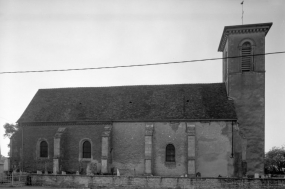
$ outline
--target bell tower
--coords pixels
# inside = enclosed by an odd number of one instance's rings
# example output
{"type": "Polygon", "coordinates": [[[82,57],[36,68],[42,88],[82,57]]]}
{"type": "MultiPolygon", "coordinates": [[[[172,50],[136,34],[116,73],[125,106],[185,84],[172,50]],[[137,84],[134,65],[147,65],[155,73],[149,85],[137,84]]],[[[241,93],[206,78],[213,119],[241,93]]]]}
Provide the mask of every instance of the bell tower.
{"type": "Polygon", "coordinates": [[[219,46],[218,51],[223,53],[223,81],[226,86],[228,97],[234,100],[235,107],[237,114],[240,131],[241,134],[244,139],[242,146],[242,164],[243,174],[254,175],[255,173],[264,174],[264,165],[263,160],[264,156],[265,134],[265,55],[265,37],[272,25],[272,23],[261,23],[259,24],[254,24],[230,26],[226,26],[224,29],[219,46]]]}

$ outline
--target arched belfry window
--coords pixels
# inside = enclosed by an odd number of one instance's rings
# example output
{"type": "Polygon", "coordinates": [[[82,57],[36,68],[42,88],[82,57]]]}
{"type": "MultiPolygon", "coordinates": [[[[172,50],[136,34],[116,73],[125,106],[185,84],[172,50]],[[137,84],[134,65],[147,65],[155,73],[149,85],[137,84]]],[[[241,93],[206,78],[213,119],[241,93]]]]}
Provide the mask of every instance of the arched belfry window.
{"type": "Polygon", "coordinates": [[[91,143],[87,140],[83,142],[82,151],[82,158],[91,158],[91,143]]]}
{"type": "Polygon", "coordinates": [[[244,42],[241,46],[240,51],[241,49],[241,72],[249,72],[254,70],[254,57],[252,56],[253,54],[253,49],[252,44],[248,41],[244,42]]]}
{"type": "Polygon", "coordinates": [[[48,143],[45,141],[41,141],[40,144],[40,157],[48,157],[48,143]]]}
{"type": "Polygon", "coordinates": [[[166,147],[166,162],[175,162],[175,148],[173,144],[168,144],[166,147]]]}

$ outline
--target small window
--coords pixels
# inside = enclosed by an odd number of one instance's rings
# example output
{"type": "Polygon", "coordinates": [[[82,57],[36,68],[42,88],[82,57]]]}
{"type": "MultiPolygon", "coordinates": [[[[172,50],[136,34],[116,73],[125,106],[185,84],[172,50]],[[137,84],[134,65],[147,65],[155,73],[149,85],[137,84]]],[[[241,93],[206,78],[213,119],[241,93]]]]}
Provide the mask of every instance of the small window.
{"type": "Polygon", "coordinates": [[[89,141],[85,141],[83,144],[82,157],[83,158],[91,158],[91,143],[89,141]]]}
{"type": "Polygon", "coordinates": [[[40,157],[48,157],[48,145],[46,141],[42,141],[40,144],[40,157]]]}
{"type": "Polygon", "coordinates": [[[252,71],[254,70],[253,65],[253,59],[254,61],[252,54],[253,56],[253,53],[252,46],[250,42],[245,42],[242,44],[241,51],[241,71],[243,72],[247,72],[252,71]]]}
{"type": "Polygon", "coordinates": [[[168,144],[166,147],[166,162],[175,162],[175,148],[173,144],[168,144]]]}

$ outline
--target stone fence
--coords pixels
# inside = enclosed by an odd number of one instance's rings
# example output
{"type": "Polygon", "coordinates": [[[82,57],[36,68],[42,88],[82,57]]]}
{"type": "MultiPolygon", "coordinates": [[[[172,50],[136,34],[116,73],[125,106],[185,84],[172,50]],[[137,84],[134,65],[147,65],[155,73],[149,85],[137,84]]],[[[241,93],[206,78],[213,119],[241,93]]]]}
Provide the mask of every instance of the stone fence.
{"type": "Polygon", "coordinates": [[[148,189],[215,189],[233,189],[231,188],[240,189],[262,189],[266,188],[273,189],[285,189],[285,179],[261,179],[229,178],[198,178],[176,177],[163,177],[151,176],[147,177],[139,176],[128,176],[130,177],[122,176],[93,176],[71,175],[41,175],[31,174],[31,184],[41,186],[50,186],[58,188],[90,188],[94,189],[98,188],[119,189],[125,188],[130,189],[132,188],[137,189],[147,188],[148,189]]]}

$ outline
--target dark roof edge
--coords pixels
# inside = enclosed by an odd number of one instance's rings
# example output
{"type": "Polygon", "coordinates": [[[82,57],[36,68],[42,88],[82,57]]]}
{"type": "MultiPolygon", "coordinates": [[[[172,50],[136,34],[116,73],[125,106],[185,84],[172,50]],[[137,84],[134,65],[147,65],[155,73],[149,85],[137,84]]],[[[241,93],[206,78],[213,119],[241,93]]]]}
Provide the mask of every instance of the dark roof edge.
{"type": "Polygon", "coordinates": [[[61,125],[61,124],[65,125],[72,124],[70,125],[81,124],[85,124],[104,123],[123,122],[166,122],[185,121],[237,121],[237,119],[158,119],[154,120],[87,120],[89,121],[83,120],[74,121],[54,122],[16,122],[22,125],[30,125],[45,124],[43,125],[50,124],[56,124],[61,125]]]}
{"type": "Polygon", "coordinates": [[[225,82],[216,82],[214,83],[183,83],[165,84],[151,84],[133,85],[128,85],[108,86],[99,86],[81,87],[74,87],[56,88],[44,88],[38,89],[38,91],[49,90],[54,90],[71,89],[85,89],[102,88],[112,88],[129,87],[148,87],[165,86],[171,86],[188,85],[206,85],[221,84],[225,82]]]}
{"type": "Polygon", "coordinates": [[[32,102],[35,97],[38,93],[40,89],[38,89],[36,93],[34,95],[30,101],[28,105],[23,112],[20,117],[19,119],[18,117],[18,121],[17,119],[16,123],[20,123],[19,122],[20,119],[26,111],[32,102]]]}
{"type": "Polygon", "coordinates": [[[218,52],[223,52],[227,37],[228,37],[228,35],[233,33],[235,34],[246,33],[261,32],[265,32],[265,37],[273,24],[272,22],[267,22],[269,23],[265,23],[251,24],[241,25],[225,26],[223,31],[218,49],[218,52]],[[232,32],[233,31],[235,32],[232,32]]]}

